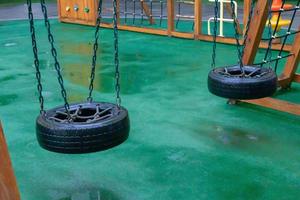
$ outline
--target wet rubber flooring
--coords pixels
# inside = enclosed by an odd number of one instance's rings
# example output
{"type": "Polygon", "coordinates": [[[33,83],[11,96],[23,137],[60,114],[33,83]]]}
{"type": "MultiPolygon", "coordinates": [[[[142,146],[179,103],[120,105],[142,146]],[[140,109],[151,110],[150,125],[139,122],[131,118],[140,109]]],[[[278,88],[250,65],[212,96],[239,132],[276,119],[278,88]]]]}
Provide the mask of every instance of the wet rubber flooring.
{"type": "MultiPolygon", "coordinates": [[[[129,139],[123,144],[115,148],[103,152],[81,155],[65,155],[48,152],[39,147],[35,135],[35,119],[39,112],[33,57],[27,21],[0,22],[0,114],[21,194],[23,200],[123,200],[228,199],[297,199],[300,195],[300,117],[248,104],[234,106],[226,104],[226,100],[212,95],[208,91],[206,84],[207,75],[210,68],[212,43],[120,31],[121,96],[123,105],[129,110],[131,121],[131,130],[129,139]]],[[[51,20],[68,96],[70,102],[83,101],[87,98],[94,28],[85,26],[58,23],[57,20],[51,20]]],[[[98,63],[96,74],[94,100],[114,102],[113,31],[108,29],[102,29],[98,63]]],[[[56,77],[43,22],[36,21],[36,27],[46,108],[51,108],[63,103],[56,77]]],[[[218,44],[217,49],[217,66],[237,63],[235,46],[218,44]]],[[[293,84],[292,89],[284,93],[278,93],[276,97],[300,104],[300,85],[293,84]]],[[[265,50],[259,50],[257,60],[261,59],[265,50]]]]}

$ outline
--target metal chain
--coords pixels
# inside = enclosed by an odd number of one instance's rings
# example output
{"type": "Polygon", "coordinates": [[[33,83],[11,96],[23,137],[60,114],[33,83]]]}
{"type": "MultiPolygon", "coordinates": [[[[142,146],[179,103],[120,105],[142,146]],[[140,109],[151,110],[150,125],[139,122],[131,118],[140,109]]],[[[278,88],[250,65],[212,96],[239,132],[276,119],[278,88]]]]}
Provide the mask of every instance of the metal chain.
{"type": "MultiPolygon", "coordinates": [[[[272,42],[273,38],[272,35],[273,37],[271,26],[271,21],[272,15],[271,15],[272,13],[271,12],[272,8],[271,10],[272,6],[272,0],[269,0],[268,3],[268,10],[269,8],[268,16],[269,20],[268,25],[268,30],[269,38],[271,38],[270,41],[271,41],[268,45],[268,60],[270,61],[272,58],[272,42]]],[[[269,62],[269,68],[271,68],[271,62],[269,62]]],[[[284,1],[282,5],[284,5],[285,1],[286,0],[282,0],[284,1]]],[[[274,32],[274,37],[276,33],[277,32],[274,32]]],[[[278,26],[278,23],[277,24],[278,26]]],[[[276,28],[277,30],[277,27],[276,28]]]]}
{"type": "Polygon", "coordinates": [[[92,94],[94,87],[95,70],[96,66],[97,54],[98,47],[99,31],[101,22],[102,4],[102,2],[104,1],[100,0],[98,6],[98,14],[96,24],[95,37],[95,41],[93,47],[92,67],[90,77],[89,94],[87,99],[90,103],[91,102],[93,101],[92,96],[92,94]]]}
{"type": "Polygon", "coordinates": [[[44,98],[42,94],[42,87],[41,80],[40,65],[38,55],[37,45],[36,41],[35,32],[34,22],[32,10],[32,4],[31,0],[27,0],[28,15],[30,26],[30,31],[32,42],[32,46],[34,57],[34,63],[36,72],[37,86],[38,91],[39,95],[40,111],[42,113],[44,113],[44,98]]]}
{"type": "Polygon", "coordinates": [[[116,102],[119,108],[121,104],[120,91],[120,79],[119,64],[119,60],[118,43],[118,24],[117,19],[118,21],[117,11],[118,13],[117,6],[117,0],[113,0],[113,22],[114,40],[114,51],[115,51],[114,55],[115,71],[115,86],[116,98],[116,102]]]}
{"type": "MultiPolygon", "coordinates": [[[[242,60],[244,53],[245,49],[245,45],[247,41],[249,29],[249,27],[253,14],[254,7],[254,3],[252,0],[251,5],[251,7],[246,26],[245,34],[243,39],[242,50],[239,41],[239,36],[237,28],[237,24],[235,23],[236,19],[236,16],[234,10],[234,5],[233,0],[231,0],[230,5],[231,5],[232,13],[231,12],[234,23],[233,21],[235,32],[235,37],[237,46],[238,56],[242,72],[243,72],[243,68],[242,70],[243,64],[242,60]]],[[[211,63],[212,68],[215,68],[216,50],[217,25],[218,9],[218,0],[215,0],[215,7],[214,12],[215,10],[214,23],[213,45],[213,49],[212,60],[212,65],[211,63]]]]}
{"type": "Polygon", "coordinates": [[[243,46],[242,51],[241,55],[242,53],[242,58],[243,58],[245,50],[246,43],[248,38],[248,34],[250,25],[250,23],[252,19],[254,8],[254,0],[252,0],[251,3],[250,14],[249,12],[248,18],[247,25],[246,23],[246,28],[243,40],[243,46]]]}
{"type": "Polygon", "coordinates": [[[69,104],[67,100],[67,94],[65,89],[64,86],[63,78],[61,74],[61,69],[60,65],[58,61],[56,47],[55,49],[54,42],[54,38],[51,32],[50,22],[49,21],[47,13],[47,9],[45,4],[45,0],[41,0],[41,6],[44,17],[44,20],[45,24],[48,34],[48,40],[51,46],[51,53],[53,58],[55,62],[55,64],[54,64],[58,77],[57,77],[59,84],[61,88],[61,94],[64,100],[64,106],[69,116],[69,104]]]}
{"type": "Polygon", "coordinates": [[[218,11],[219,13],[218,8],[218,0],[215,0],[214,15],[214,23],[213,38],[213,47],[212,60],[211,67],[214,68],[215,68],[216,54],[216,45],[217,29],[217,25],[218,11]]]}
{"type": "Polygon", "coordinates": [[[243,75],[244,73],[242,58],[242,53],[241,46],[239,40],[239,36],[236,20],[236,15],[234,11],[234,4],[233,0],[231,0],[230,3],[232,11],[231,13],[233,21],[234,28],[235,32],[235,36],[237,51],[239,62],[240,68],[242,72],[243,75]]]}

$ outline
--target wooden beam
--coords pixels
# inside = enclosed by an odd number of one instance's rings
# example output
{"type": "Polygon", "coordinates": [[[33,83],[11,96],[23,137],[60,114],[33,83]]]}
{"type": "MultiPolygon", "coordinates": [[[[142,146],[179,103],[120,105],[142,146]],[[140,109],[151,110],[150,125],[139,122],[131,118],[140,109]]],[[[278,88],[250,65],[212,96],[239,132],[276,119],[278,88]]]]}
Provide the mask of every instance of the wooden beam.
{"type": "Polygon", "coordinates": [[[168,35],[170,36],[171,34],[174,30],[174,0],[167,0],[167,14],[168,20],[167,18],[168,26],[168,35]]]}
{"type": "Polygon", "coordinates": [[[253,13],[253,17],[250,23],[249,27],[248,38],[246,42],[245,49],[246,49],[243,58],[243,63],[246,64],[252,64],[254,61],[261,39],[263,31],[264,30],[268,15],[268,0],[260,0],[259,2],[258,0],[255,9],[253,13]]]}
{"type": "Polygon", "coordinates": [[[280,86],[282,88],[286,88],[290,86],[290,82],[291,82],[289,77],[282,76],[284,75],[282,74],[278,76],[278,86],[280,86]]]}
{"type": "MultiPolygon", "coordinates": [[[[152,28],[147,28],[131,26],[123,25],[120,24],[118,27],[119,30],[134,31],[132,32],[146,33],[150,34],[159,35],[167,36],[168,34],[167,30],[156,29],[152,28]]],[[[101,23],[101,27],[108,28],[112,28],[112,24],[110,23],[101,23]]]]}
{"type": "Polygon", "coordinates": [[[61,0],[58,0],[57,2],[57,6],[58,18],[61,23],[61,7],[62,3],[61,5],[61,0]]]}
{"type": "Polygon", "coordinates": [[[7,146],[4,136],[2,127],[0,122],[0,199],[3,200],[20,200],[20,194],[18,190],[16,179],[14,175],[14,174],[7,146]]]}
{"type": "Polygon", "coordinates": [[[171,31],[171,36],[178,37],[179,38],[194,39],[195,37],[196,36],[192,33],[179,32],[173,31],[172,33],[171,31]]]}
{"type": "Polygon", "coordinates": [[[248,17],[250,13],[251,8],[251,4],[252,0],[244,0],[244,6],[243,11],[244,9],[243,15],[244,13],[243,20],[244,29],[243,31],[245,34],[245,27],[248,21],[248,17]]]}
{"type": "Polygon", "coordinates": [[[268,98],[264,98],[255,100],[242,100],[242,102],[245,102],[261,106],[284,112],[285,112],[296,115],[300,115],[300,105],[292,103],[285,101],[267,97],[268,98]]]}
{"type": "MultiPolygon", "coordinates": [[[[298,67],[299,62],[300,58],[300,34],[297,34],[295,37],[294,42],[291,49],[290,53],[293,54],[292,56],[288,57],[287,61],[284,68],[283,72],[281,76],[287,77],[289,81],[287,82],[287,86],[290,85],[294,78],[294,76],[298,67]]],[[[300,26],[299,29],[300,31],[300,26]]]]}
{"type": "Polygon", "coordinates": [[[151,25],[155,24],[155,19],[154,21],[152,14],[151,16],[151,12],[146,2],[143,1],[145,0],[140,0],[141,6],[144,11],[144,12],[148,18],[149,22],[151,25]]]}
{"type": "MultiPolygon", "coordinates": [[[[174,31],[170,32],[165,30],[159,29],[140,27],[131,26],[125,25],[120,25],[117,27],[121,30],[131,31],[135,32],[151,34],[160,35],[167,36],[165,35],[172,36],[181,38],[192,39],[196,39],[206,41],[213,41],[213,37],[209,35],[199,34],[201,35],[195,35],[191,33],[187,33],[174,31]]],[[[226,38],[217,36],[217,41],[218,43],[231,44],[236,44],[236,42],[234,38],[226,38]]],[[[112,24],[102,22],[100,27],[108,28],[112,28],[112,24]]],[[[280,50],[281,46],[280,44],[272,44],[272,49],[276,50],[280,50]]],[[[263,42],[262,41],[258,47],[266,49],[268,45],[267,43],[263,42]]],[[[291,45],[285,45],[284,50],[285,51],[290,51],[291,47],[291,45]]],[[[242,40],[239,41],[242,42],[242,40]]]]}
{"type": "Polygon", "coordinates": [[[194,34],[197,35],[201,34],[202,32],[202,0],[195,0],[194,9],[194,17],[195,15],[194,21],[195,19],[194,24],[194,34]]]}
{"type": "MultiPolygon", "coordinates": [[[[231,44],[236,44],[236,40],[234,38],[230,38],[222,37],[217,36],[216,40],[218,43],[231,44]]],[[[207,41],[213,41],[213,36],[209,35],[199,34],[201,35],[196,35],[195,38],[200,40],[207,41]]],[[[259,48],[263,48],[264,49],[268,48],[268,43],[264,42],[260,42],[259,44],[259,48]]],[[[281,44],[272,44],[272,49],[275,50],[280,50],[281,46],[281,44]]],[[[285,45],[283,50],[286,51],[290,51],[291,49],[291,45],[285,45]]],[[[240,43],[244,42],[242,41],[244,40],[240,40],[240,43]]]]}
{"type": "Polygon", "coordinates": [[[296,82],[300,83],[300,74],[295,74],[294,79],[293,81],[296,82]]]}

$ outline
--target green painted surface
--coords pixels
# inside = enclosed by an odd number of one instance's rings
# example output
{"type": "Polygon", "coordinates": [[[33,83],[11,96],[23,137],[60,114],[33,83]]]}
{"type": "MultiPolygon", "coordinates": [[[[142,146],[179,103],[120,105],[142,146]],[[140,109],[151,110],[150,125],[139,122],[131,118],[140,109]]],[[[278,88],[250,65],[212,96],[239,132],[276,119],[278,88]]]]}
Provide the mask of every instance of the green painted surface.
{"type": "MultiPolygon", "coordinates": [[[[131,131],[129,140],[116,148],[102,152],[83,155],[65,155],[48,152],[38,146],[35,136],[35,118],[38,114],[37,96],[32,54],[27,21],[0,22],[0,81],[1,85],[0,100],[0,113],[23,200],[77,200],[94,199],[115,200],[123,199],[130,200],[219,199],[297,199],[300,195],[300,117],[255,106],[243,104],[238,106],[227,105],[225,100],[211,95],[207,90],[206,79],[210,66],[212,43],[164,37],[120,31],[121,88],[123,104],[129,110],[131,119],[131,131]]],[[[52,23],[70,101],[80,101],[86,98],[94,28],[90,27],[58,23],[55,19],[52,23]]],[[[114,101],[113,85],[114,81],[112,31],[105,28],[101,33],[100,59],[97,70],[95,100],[114,101]]],[[[42,21],[37,21],[36,26],[47,109],[62,103],[44,28],[42,21]]],[[[226,45],[218,45],[218,65],[232,64],[237,60],[234,46],[226,45]]],[[[294,83],[292,90],[277,97],[300,103],[300,86],[294,83]]],[[[259,57],[263,56],[263,50],[259,50],[259,57]]]]}

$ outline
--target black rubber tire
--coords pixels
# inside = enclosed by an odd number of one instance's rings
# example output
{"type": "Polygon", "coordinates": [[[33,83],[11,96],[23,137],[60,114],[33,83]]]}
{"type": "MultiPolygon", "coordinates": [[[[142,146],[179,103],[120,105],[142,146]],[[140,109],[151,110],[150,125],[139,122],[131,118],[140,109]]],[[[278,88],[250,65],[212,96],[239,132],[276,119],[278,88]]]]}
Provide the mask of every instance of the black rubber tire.
{"type": "MultiPolygon", "coordinates": [[[[253,99],[257,99],[272,96],[276,92],[277,88],[277,77],[275,73],[272,69],[268,68],[262,68],[255,66],[244,66],[244,69],[248,74],[252,72],[257,71],[258,74],[262,74],[262,76],[246,77],[242,77],[227,75],[224,74],[225,67],[222,67],[211,70],[208,76],[208,87],[209,91],[213,94],[224,98],[242,100],[253,99]]],[[[237,71],[237,73],[241,71],[239,66],[229,66],[231,67],[226,67],[227,71],[233,74],[237,71]]]]}
{"type": "MultiPolygon", "coordinates": [[[[36,121],[36,133],[38,141],[41,147],[49,151],[68,154],[76,154],[96,152],[112,148],[124,142],[129,137],[130,125],[128,112],[125,108],[121,107],[117,114],[114,117],[99,121],[87,123],[60,123],[48,118],[54,115],[56,110],[65,108],[62,106],[47,111],[43,114],[39,115],[36,121]]],[[[115,104],[107,103],[99,103],[104,104],[117,107],[115,104]]],[[[79,104],[72,104],[71,107],[79,104]]],[[[94,104],[100,104],[98,103],[93,103],[94,104]]]]}

